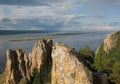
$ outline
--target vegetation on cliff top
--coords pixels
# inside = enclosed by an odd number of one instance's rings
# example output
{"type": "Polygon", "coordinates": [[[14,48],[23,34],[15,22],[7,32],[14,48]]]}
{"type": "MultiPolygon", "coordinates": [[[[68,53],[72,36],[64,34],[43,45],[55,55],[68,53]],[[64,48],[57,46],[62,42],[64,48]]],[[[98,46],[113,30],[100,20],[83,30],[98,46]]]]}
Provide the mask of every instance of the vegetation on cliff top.
{"type": "Polygon", "coordinates": [[[120,32],[115,33],[113,36],[112,34],[112,38],[116,38],[111,40],[118,40],[116,42],[116,46],[114,48],[110,49],[109,53],[105,52],[104,49],[104,44],[103,44],[99,47],[98,52],[97,52],[95,57],[94,60],[94,66],[98,71],[99,72],[107,72],[109,75],[109,79],[113,82],[117,84],[119,84],[120,82],[120,32]]]}
{"type": "Polygon", "coordinates": [[[95,55],[94,50],[93,52],[88,45],[85,46],[79,50],[80,57],[81,56],[84,58],[88,68],[91,70],[92,70],[92,66],[94,57],[95,55]]]}

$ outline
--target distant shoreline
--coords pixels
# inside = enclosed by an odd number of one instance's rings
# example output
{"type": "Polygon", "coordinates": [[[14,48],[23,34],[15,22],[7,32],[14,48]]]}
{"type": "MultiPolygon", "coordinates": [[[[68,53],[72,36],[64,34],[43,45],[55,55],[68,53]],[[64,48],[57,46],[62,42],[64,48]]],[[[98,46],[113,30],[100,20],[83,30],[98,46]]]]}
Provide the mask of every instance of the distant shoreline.
{"type": "Polygon", "coordinates": [[[52,31],[48,30],[0,30],[0,36],[14,35],[18,35],[27,34],[55,34],[53,33],[58,34],[64,34],[62,33],[69,34],[73,33],[71,34],[75,33],[74,34],[78,33],[76,34],[81,33],[87,33],[91,32],[95,33],[98,32],[96,33],[101,32],[114,32],[112,31],[93,31],[95,30],[91,31],[75,31],[77,30],[71,31],[65,31],[51,30],[52,31]]]}
{"type": "Polygon", "coordinates": [[[28,41],[35,40],[46,39],[50,39],[59,38],[63,38],[67,36],[75,35],[79,35],[84,33],[62,33],[64,34],[60,33],[60,34],[56,34],[43,36],[39,35],[41,36],[26,36],[22,37],[24,36],[19,37],[7,38],[0,38],[0,42],[13,41],[11,42],[18,41],[28,41]]]}

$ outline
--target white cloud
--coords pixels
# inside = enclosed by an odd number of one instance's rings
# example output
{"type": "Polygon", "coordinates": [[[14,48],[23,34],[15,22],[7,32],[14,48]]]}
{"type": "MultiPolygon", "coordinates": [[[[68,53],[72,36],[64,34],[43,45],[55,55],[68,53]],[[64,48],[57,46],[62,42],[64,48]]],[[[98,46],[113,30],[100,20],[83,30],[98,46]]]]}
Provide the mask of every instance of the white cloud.
{"type": "Polygon", "coordinates": [[[10,17],[14,18],[15,17],[19,18],[24,17],[32,17],[47,16],[52,16],[57,17],[63,15],[68,15],[68,12],[72,10],[70,9],[77,8],[79,5],[79,7],[82,6],[82,3],[78,2],[80,3],[76,3],[80,0],[74,0],[76,1],[70,0],[59,0],[55,1],[55,0],[54,1],[50,0],[52,1],[46,0],[48,1],[41,1],[41,3],[47,3],[50,5],[43,5],[29,6],[9,5],[9,2],[8,5],[0,5],[0,13],[1,17],[0,18],[6,17],[10,17]],[[3,12],[5,8],[9,9],[11,12],[12,13],[5,15],[7,14],[3,14],[5,13],[3,12]],[[55,2],[55,3],[52,2],[56,1],[55,2]]]}
{"type": "MultiPolygon", "coordinates": [[[[22,4],[21,0],[19,4],[18,2],[17,5],[14,3],[7,3],[3,1],[3,0],[1,1],[4,2],[3,5],[0,5],[0,21],[4,18],[7,18],[11,20],[11,23],[10,23],[6,25],[0,22],[0,29],[1,28],[11,29],[15,29],[15,27],[19,29],[21,28],[22,29],[29,27],[29,29],[42,29],[40,30],[47,29],[49,27],[53,27],[54,30],[56,25],[56,29],[59,28],[60,28],[60,30],[94,30],[92,29],[99,30],[111,30],[116,28],[110,26],[105,23],[107,23],[105,19],[106,19],[106,16],[99,14],[95,15],[93,11],[91,14],[91,11],[86,8],[85,10],[84,7],[87,7],[86,4],[88,5],[88,3],[92,3],[93,0],[90,2],[89,0],[41,0],[34,0],[37,2],[34,2],[32,6],[31,2],[28,3],[26,2],[22,4]],[[9,14],[6,13],[9,11],[9,14]],[[89,24],[93,23],[92,24],[92,25],[89,24]],[[24,5],[26,4],[27,6],[24,5]],[[33,23],[30,23],[31,22],[33,23]],[[34,23],[35,22],[37,23],[34,23]],[[21,26],[22,25],[24,26],[21,26]],[[59,26],[61,27],[58,27],[59,26]]],[[[13,1],[15,0],[11,0],[13,1]]],[[[94,8],[94,5],[93,6],[94,8]]],[[[117,28],[118,30],[118,27],[117,28]]]]}

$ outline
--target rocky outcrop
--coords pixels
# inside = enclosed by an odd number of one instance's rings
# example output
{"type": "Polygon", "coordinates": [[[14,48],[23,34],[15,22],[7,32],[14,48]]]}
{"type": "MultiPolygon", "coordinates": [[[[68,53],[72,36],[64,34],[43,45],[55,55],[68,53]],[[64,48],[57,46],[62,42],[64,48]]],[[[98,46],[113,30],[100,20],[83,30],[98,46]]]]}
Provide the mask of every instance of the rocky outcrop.
{"type": "Polygon", "coordinates": [[[111,34],[108,34],[104,40],[104,50],[106,53],[110,53],[109,52],[112,48],[117,47],[117,41],[119,41],[120,37],[118,33],[120,32],[115,32],[111,34]],[[118,34],[118,35],[117,36],[117,34],[118,34]]]}
{"type": "Polygon", "coordinates": [[[104,50],[105,52],[109,52],[111,48],[113,48],[114,47],[116,42],[112,42],[116,40],[111,39],[113,38],[111,37],[115,34],[113,32],[112,34],[108,34],[104,40],[104,50]]]}
{"type": "Polygon", "coordinates": [[[82,59],[80,57],[77,52],[73,49],[67,46],[60,42],[55,43],[54,47],[53,44],[52,40],[40,40],[33,48],[31,53],[30,53],[28,57],[24,51],[20,49],[16,50],[7,50],[7,54],[6,71],[6,79],[5,84],[30,84],[34,83],[34,84],[38,83],[35,81],[37,81],[41,84],[92,84],[92,78],[91,73],[83,63],[82,59]]]}
{"type": "MultiPolygon", "coordinates": [[[[103,45],[100,45],[96,52],[94,59],[94,66],[97,70],[98,72],[102,71],[100,72],[107,72],[108,75],[109,73],[109,79],[112,83],[113,81],[113,84],[119,84],[120,82],[120,81],[117,80],[120,80],[120,77],[119,73],[120,69],[119,67],[120,61],[119,57],[120,59],[120,31],[117,32],[115,32],[106,36],[105,40],[104,38],[104,43],[101,44],[103,45]]],[[[104,76],[101,80],[100,78],[100,80],[106,81],[104,76]]]]}
{"type": "Polygon", "coordinates": [[[53,63],[52,72],[52,84],[92,84],[92,79],[91,79],[92,77],[90,72],[79,59],[77,59],[79,56],[77,52],[73,49],[67,46],[60,42],[56,43],[53,47],[52,54],[53,63]]]}
{"type": "Polygon", "coordinates": [[[32,65],[31,66],[31,74],[35,68],[36,68],[39,72],[42,65],[44,66],[47,66],[48,65],[47,62],[51,62],[52,60],[51,56],[52,48],[52,44],[53,44],[52,40],[48,40],[50,39],[46,40],[41,40],[36,44],[35,45],[32,50],[32,51],[33,52],[28,55],[30,56],[32,65]]]}
{"type": "Polygon", "coordinates": [[[36,75],[40,74],[38,75],[41,75],[38,77],[40,77],[39,81],[40,79],[40,84],[47,84],[51,82],[51,74],[50,76],[51,72],[52,64],[52,59],[51,55],[53,42],[51,42],[53,41],[49,39],[47,40],[43,40],[45,39],[41,40],[36,44],[35,45],[32,50],[32,53],[30,54],[31,62],[32,62],[31,69],[31,74],[34,75],[33,73],[34,73],[36,69],[38,72],[36,75]]]}
{"type": "MultiPolygon", "coordinates": [[[[35,45],[32,50],[32,51],[29,55],[28,57],[25,52],[23,52],[25,51],[21,49],[15,50],[7,50],[6,52],[7,56],[6,69],[6,82],[4,83],[9,84],[18,84],[18,83],[22,84],[23,82],[24,81],[28,81],[25,84],[30,82],[31,81],[31,77],[34,77],[35,74],[33,74],[35,69],[36,70],[41,74],[39,74],[41,77],[43,83],[45,82],[48,77],[45,78],[45,76],[49,76],[47,75],[51,72],[52,64],[52,57],[51,59],[52,45],[53,44],[52,40],[42,40],[35,44],[35,45]],[[22,80],[22,83],[21,82],[22,80]]],[[[49,78],[51,78],[50,75],[49,78]]]]}
{"type": "Polygon", "coordinates": [[[30,71],[29,67],[30,69],[29,60],[24,51],[20,49],[17,50],[13,51],[15,50],[8,50],[6,51],[7,55],[6,70],[6,79],[5,83],[8,84],[18,84],[21,79],[24,78],[28,78],[26,79],[30,80],[29,76],[30,78],[30,72],[28,71],[30,71]]]}

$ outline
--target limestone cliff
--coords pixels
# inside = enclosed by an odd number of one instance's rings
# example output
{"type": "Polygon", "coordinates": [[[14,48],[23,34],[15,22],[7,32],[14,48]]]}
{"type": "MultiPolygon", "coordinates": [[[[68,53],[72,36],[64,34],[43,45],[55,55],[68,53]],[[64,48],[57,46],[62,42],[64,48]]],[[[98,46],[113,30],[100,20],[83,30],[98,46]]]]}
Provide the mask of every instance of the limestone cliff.
{"type": "Polygon", "coordinates": [[[111,34],[108,34],[104,40],[104,50],[106,53],[110,53],[108,52],[115,47],[117,47],[117,44],[120,39],[119,32],[115,32],[111,34]]]}
{"type": "Polygon", "coordinates": [[[111,82],[112,80],[113,84],[120,84],[120,77],[119,73],[120,69],[119,66],[120,68],[120,30],[119,32],[115,32],[106,36],[106,39],[105,37],[104,41],[101,46],[100,45],[96,52],[94,60],[94,66],[98,72],[107,72],[109,74],[109,78],[111,82]]]}
{"type": "Polygon", "coordinates": [[[29,67],[30,69],[29,60],[24,51],[20,49],[17,50],[13,51],[15,50],[8,50],[6,51],[7,55],[6,68],[6,79],[5,83],[8,84],[18,84],[21,79],[23,78],[27,78],[29,80],[31,79],[29,78],[30,76],[29,70],[30,72],[29,67]]]}
{"type": "Polygon", "coordinates": [[[52,76],[52,84],[92,84],[91,75],[90,71],[83,65],[82,61],[81,61],[77,59],[79,55],[78,54],[75,50],[67,46],[60,42],[56,43],[53,47],[52,56],[53,61],[52,76]]]}
{"type": "Polygon", "coordinates": [[[53,44],[52,40],[40,40],[33,48],[31,53],[27,56],[27,55],[24,50],[20,49],[16,50],[7,50],[7,54],[6,71],[6,79],[5,84],[92,84],[92,78],[91,73],[84,65],[82,60],[78,54],[75,50],[67,46],[60,42],[55,43],[54,47],[53,44]],[[37,69],[37,73],[36,71],[37,69]]]}
{"type": "Polygon", "coordinates": [[[51,56],[52,48],[52,44],[53,44],[52,40],[48,40],[50,39],[46,40],[41,40],[37,43],[35,45],[32,50],[32,51],[33,52],[28,55],[30,56],[32,65],[31,66],[31,74],[35,68],[36,68],[39,72],[42,65],[47,66],[47,61],[48,63],[50,61],[51,63],[52,59],[51,56]],[[46,65],[44,65],[45,63],[46,65]]]}
{"type": "MultiPolygon", "coordinates": [[[[51,41],[53,40],[43,40],[45,39],[41,40],[36,44],[35,45],[32,50],[32,53],[29,55],[31,59],[32,64],[31,67],[31,73],[33,77],[35,75],[33,74],[35,71],[36,69],[38,72],[39,73],[35,74],[36,77],[34,78],[36,78],[40,77],[39,81],[40,79],[40,84],[47,84],[51,82],[51,73],[52,63],[52,59],[51,55],[53,42],[51,41]],[[39,76],[36,75],[40,74],[39,75],[39,76]]],[[[35,79],[34,81],[36,81],[35,79]]]]}
{"type": "Polygon", "coordinates": [[[47,73],[49,73],[48,67],[50,67],[49,63],[50,64],[51,64],[52,58],[51,59],[52,45],[52,40],[42,40],[40,41],[37,43],[35,45],[32,50],[32,54],[31,52],[28,57],[25,52],[25,51],[21,49],[15,50],[7,50],[6,52],[7,56],[6,69],[6,79],[5,83],[8,84],[17,84],[23,80],[28,81],[25,83],[29,83],[27,82],[31,81],[31,77],[33,77],[33,73],[36,68],[39,73],[41,71],[42,73],[43,69],[45,74],[41,76],[44,77],[42,76],[47,76],[47,73]]]}

